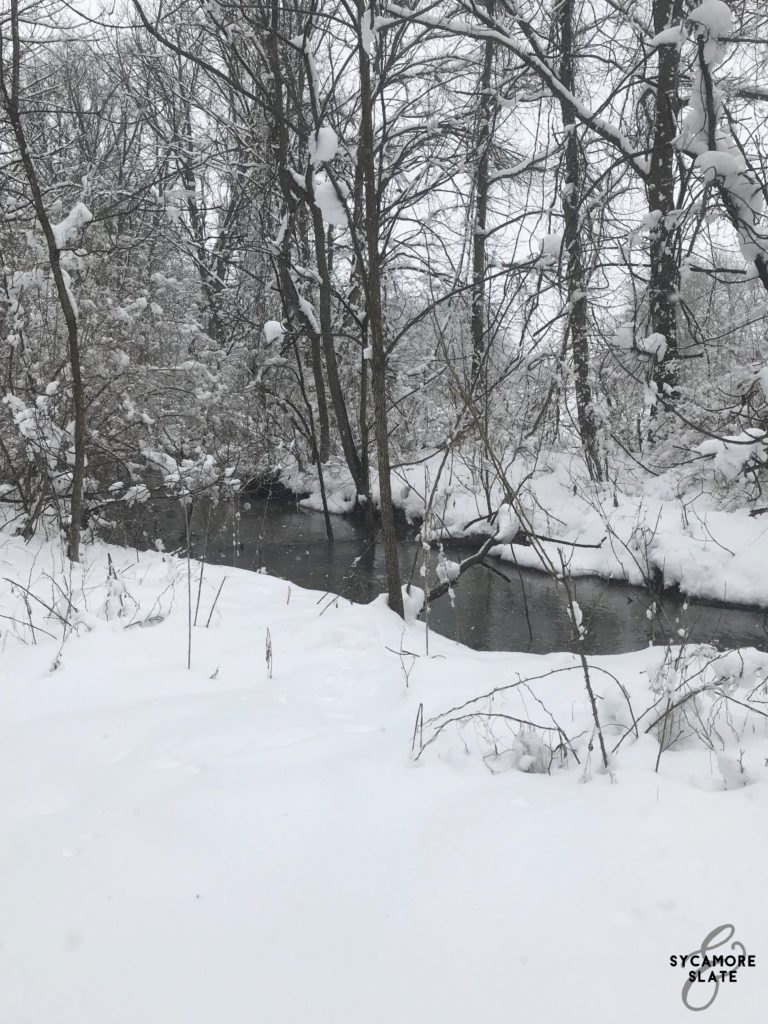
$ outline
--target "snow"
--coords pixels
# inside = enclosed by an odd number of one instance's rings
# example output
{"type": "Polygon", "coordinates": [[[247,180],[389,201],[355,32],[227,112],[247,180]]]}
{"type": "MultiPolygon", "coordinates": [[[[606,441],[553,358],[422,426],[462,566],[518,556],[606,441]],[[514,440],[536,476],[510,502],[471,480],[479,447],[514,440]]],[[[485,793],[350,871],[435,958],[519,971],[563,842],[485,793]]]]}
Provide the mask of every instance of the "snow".
{"type": "Polygon", "coordinates": [[[685,26],[681,25],[677,25],[666,29],[655,35],[650,42],[650,46],[655,47],[659,47],[665,45],[674,45],[680,47],[684,41],[686,36],[685,26]]]}
{"type": "Polygon", "coordinates": [[[765,461],[768,456],[768,444],[765,431],[759,428],[751,428],[742,433],[722,439],[708,439],[697,446],[702,455],[713,455],[715,470],[728,480],[734,480],[741,474],[745,466],[754,460],[765,461]]]}
{"type": "Polygon", "coordinates": [[[495,537],[498,543],[513,543],[521,528],[521,523],[519,518],[508,504],[504,503],[499,508],[496,519],[496,528],[495,537]]]}
{"type": "Polygon", "coordinates": [[[709,36],[719,39],[726,37],[732,32],[733,22],[732,13],[729,6],[722,0],[705,0],[702,4],[692,10],[688,15],[688,21],[698,29],[704,29],[709,36]]]}
{"type": "MultiPolygon", "coordinates": [[[[698,167],[710,182],[717,176],[718,184],[727,195],[729,202],[729,216],[735,227],[742,256],[748,263],[768,254],[768,238],[762,224],[764,205],[764,192],[748,170],[730,123],[724,128],[722,124],[725,114],[723,90],[712,86],[713,127],[709,123],[709,104],[707,100],[707,87],[701,69],[697,67],[693,80],[687,111],[683,120],[683,129],[675,144],[695,156],[698,167]],[[711,150],[711,129],[714,128],[715,149],[711,150]]],[[[704,47],[704,60],[711,68],[722,62],[726,50],[720,42],[720,33],[724,34],[727,7],[718,0],[708,0],[690,16],[698,16],[704,19],[701,23],[709,34],[704,47]]]]}
{"type": "Polygon", "coordinates": [[[337,153],[339,143],[335,130],[329,126],[322,126],[317,131],[310,134],[309,143],[310,160],[315,166],[333,160],[337,153]]]}
{"type": "Polygon", "coordinates": [[[402,594],[404,613],[406,622],[413,623],[416,621],[422,609],[425,598],[425,594],[423,590],[417,587],[410,585],[404,585],[402,589],[402,594]]]}
{"type": "Polygon", "coordinates": [[[319,333],[321,329],[320,323],[313,305],[305,296],[298,295],[299,307],[302,313],[311,325],[313,330],[319,333]]]}
{"type": "MultiPolygon", "coordinates": [[[[596,486],[587,481],[582,458],[544,450],[534,460],[521,456],[507,466],[507,478],[521,489],[518,498],[534,531],[563,543],[544,542],[544,551],[559,566],[558,550],[563,550],[572,576],[590,575],[642,585],[650,572],[690,597],[768,606],[768,517],[750,517],[748,507],[729,507],[718,494],[718,487],[727,482],[714,459],[695,452],[690,464],[652,478],[639,474],[633,462],[624,466],[614,452],[615,486],[596,486]],[[571,547],[571,542],[590,546],[571,547]]],[[[434,532],[442,538],[476,538],[479,543],[494,532],[481,484],[457,457],[441,475],[433,503],[434,532]]],[[[432,481],[437,477],[441,456],[422,457],[392,473],[391,482],[394,502],[411,520],[424,515],[424,467],[432,481]]],[[[331,512],[347,512],[355,505],[356,491],[346,469],[326,467],[324,475],[331,512]]],[[[308,509],[323,509],[317,481],[310,475],[285,466],[281,479],[298,493],[312,492],[301,504],[308,509]]],[[[493,547],[493,556],[529,568],[541,568],[541,559],[533,546],[505,543],[493,547]]],[[[505,502],[504,489],[496,482],[491,492],[492,512],[505,502]]],[[[748,458],[753,441],[735,446],[738,456],[748,458]]],[[[378,482],[374,473],[373,498],[378,502],[378,482]]],[[[649,388],[649,402],[656,393],[649,388]]]]}
{"type": "Polygon", "coordinates": [[[568,613],[573,625],[574,629],[579,636],[584,636],[586,632],[586,628],[583,624],[583,613],[581,607],[575,599],[568,602],[568,613]]]}
{"type": "Polygon", "coordinates": [[[695,161],[695,166],[710,180],[716,176],[725,177],[736,174],[744,169],[743,159],[732,153],[719,151],[707,151],[698,155],[695,161]]]}
{"type": "Polygon", "coordinates": [[[363,48],[369,57],[372,56],[375,48],[376,34],[377,28],[376,21],[372,21],[372,13],[369,7],[362,12],[360,24],[361,39],[363,48]]]}
{"type": "Polygon", "coordinates": [[[346,226],[347,222],[345,207],[340,201],[335,188],[331,181],[316,180],[314,186],[314,203],[321,211],[325,222],[332,225],[346,226]]]}
{"type": "Polygon", "coordinates": [[[263,329],[265,340],[268,344],[281,340],[285,333],[285,329],[279,321],[270,320],[270,321],[265,322],[263,329]]]}
{"type": "Polygon", "coordinates": [[[645,214],[641,219],[640,230],[646,232],[653,232],[658,226],[662,218],[662,210],[655,209],[645,214]]]}
{"type": "MultiPolygon", "coordinates": [[[[347,1024],[500,1021],[513,1014],[526,1021],[684,1021],[683,971],[669,966],[669,955],[697,949],[711,930],[727,920],[759,965],[722,987],[706,1021],[759,1023],[768,993],[764,941],[768,899],[754,872],[768,843],[766,720],[735,705],[713,752],[691,735],[659,759],[655,732],[628,735],[606,776],[589,750],[591,715],[576,657],[476,653],[432,634],[426,656],[423,624],[404,624],[379,601],[365,607],[328,599],[264,575],[206,565],[190,672],[186,668],[186,566],[170,556],[89,545],[71,574],[58,545],[6,537],[0,550],[4,572],[51,605],[51,576],[68,588],[72,628],[62,646],[62,622],[32,600],[33,644],[21,589],[0,585],[3,636],[0,699],[1,917],[4,982],[0,990],[0,1019],[8,1023],[281,1024],[347,1024]],[[560,768],[552,732],[482,718],[490,703],[476,698],[501,685],[493,709],[540,725],[561,724],[581,761],[560,768]],[[467,701],[480,717],[461,725],[449,711],[467,701]],[[268,630],[273,654],[271,675],[264,657],[268,630]],[[223,582],[209,629],[203,625],[223,582]],[[107,585],[109,553],[117,576],[107,585]]],[[[714,714],[717,688],[742,700],[767,677],[767,657],[751,650],[713,661],[701,648],[676,661],[656,649],[589,662],[611,748],[630,725],[627,698],[637,714],[690,676],[707,683],[695,728],[714,714]]]]}
{"type": "Polygon", "coordinates": [[[704,2],[689,13],[687,23],[693,30],[695,37],[704,38],[703,55],[705,63],[711,67],[719,65],[724,60],[725,48],[721,41],[732,33],[733,21],[731,10],[728,5],[721,0],[704,0],[704,2]]]}
{"type": "Polygon", "coordinates": [[[147,487],[143,484],[137,484],[128,488],[123,496],[123,500],[130,506],[136,504],[142,504],[148,501],[150,497],[150,493],[147,487]]]}
{"type": "Polygon", "coordinates": [[[89,209],[82,203],[78,202],[72,208],[69,214],[60,223],[51,225],[56,243],[58,249],[65,249],[77,241],[80,231],[93,220],[93,216],[89,209]]]}
{"type": "Polygon", "coordinates": [[[460,564],[452,560],[443,557],[438,560],[436,567],[436,574],[439,581],[443,583],[453,583],[460,577],[460,564]]]}
{"type": "Polygon", "coordinates": [[[639,341],[638,346],[641,350],[649,354],[655,355],[660,363],[665,357],[667,349],[667,341],[665,336],[655,331],[639,341]]]}

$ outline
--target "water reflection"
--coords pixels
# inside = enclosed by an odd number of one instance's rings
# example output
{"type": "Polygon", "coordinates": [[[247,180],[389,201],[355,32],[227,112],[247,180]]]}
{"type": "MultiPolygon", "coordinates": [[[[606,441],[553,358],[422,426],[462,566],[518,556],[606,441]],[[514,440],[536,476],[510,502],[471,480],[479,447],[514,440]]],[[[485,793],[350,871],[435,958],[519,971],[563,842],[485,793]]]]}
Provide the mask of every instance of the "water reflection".
{"type": "MultiPolygon", "coordinates": [[[[231,505],[195,508],[191,523],[191,545],[194,556],[207,551],[207,561],[254,570],[262,568],[303,587],[336,593],[358,602],[367,602],[386,589],[383,547],[361,528],[344,519],[333,517],[334,543],[327,540],[323,515],[262,500],[244,501],[237,510],[231,505]]],[[[435,603],[430,612],[431,629],[481,650],[514,650],[541,653],[574,649],[570,622],[557,589],[548,576],[494,560],[494,565],[507,579],[479,565],[468,572],[456,588],[453,603],[447,595],[435,603]]],[[[585,644],[588,653],[620,653],[663,641],[683,629],[690,641],[715,643],[724,647],[753,646],[768,650],[768,614],[760,609],[727,607],[696,602],[687,604],[674,594],[663,597],[657,616],[647,615],[653,599],[645,590],[593,578],[577,578],[573,584],[588,629],[585,644]]],[[[140,509],[108,535],[117,542],[150,546],[160,537],[167,549],[185,548],[185,521],[177,503],[165,502],[140,509]]],[[[404,531],[399,548],[403,577],[422,587],[420,547],[413,540],[413,531],[404,531]]],[[[454,561],[466,556],[473,548],[447,553],[454,561]]]]}

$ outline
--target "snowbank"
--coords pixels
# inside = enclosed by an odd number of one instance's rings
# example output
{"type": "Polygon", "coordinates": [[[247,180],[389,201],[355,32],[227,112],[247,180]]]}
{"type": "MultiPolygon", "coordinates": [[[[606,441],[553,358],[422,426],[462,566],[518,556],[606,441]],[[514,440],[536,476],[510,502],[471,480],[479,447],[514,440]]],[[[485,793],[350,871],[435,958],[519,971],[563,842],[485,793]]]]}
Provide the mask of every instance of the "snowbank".
{"type": "MultiPolygon", "coordinates": [[[[660,649],[589,661],[609,748],[619,744],[611,776],[600,772],[582,676],[575,657],[477,653],[433,635],[426,657],[422,625],[405,625],[380,602],[363,607],[298,589],[277,578],[206,566],[188,672],[186,564],[170,557],[95,546],[72,571],[54,545],[8,538],[0,546],[3,680],[0,690],[1,921],[4,982],[0,989],[0,1020],[13,1024],[137,1024],[286,1024],[362,1024],[525,1020],[533,1022],[687,1020],[680,996],[685,972],[669,967],[669,955],[695,949],[723,921],[733,922],[740,941],[764,963],[767,896],[754,878],[768,841],[766,720],[732,702],[725,726],[707,748],[691,729],[718,722],[717,689],[744,703],[765,686],[766,658],[753,651],[722,657],[698,649],[675,663],[660,649]],[[674,694],[686,674],[692,687],[708,687],[676,721],[683,739],[658,760],[658,730],[626,732],[643,709],[674,694]]],[[[759,969],[740,971],[738,984],[724,984],[706,1020],[758,1023],[768,992],[768,973],[759,969]]],[[[197,604],[199,566],[193,565],[192,603],[197,604]]]]}
{"type": "MultiPolygon", "coordinates": [[[[622,471],[616,459],[620,480],[607,486],[589,484],[581,459],[559,453],[541,454],[534,465],[524,457],[513,460],[507,470],[509,481],[519,492],[530,526],[540,535],[555,539],[542,545],[553,565],[560,565],[558,550],[562,550],[572,576],[595,575],[642,585],[650,579],[679,589],[689,597],[768,607],[768,515],[751,517],[747,508],[730,508],[716,492],[715,475],[723,482],[731,481],[751,457],[764,454],[766,444],[760,431],[700,445],[701,459],[682,470],[651,478],[631,466],[622,471]]],[[[492,519],[480,479],[459,456],[449,460],[441,472],[431,514],[434,535],[455,539],[498,534],[503,543],[491,550],[493,555],[529,568],[543,568],[534,547],[513,542],[515,531],[507,517],[503,488],[497,483],[491,489],[492,519]]],[[[398,468],[392,472],[393,502],[411,519],[423,518],[425,508],[425,474],[431,485],[438,477],[440,455],[398,468]]],[[[337,466],[325,471],[330,511],[351,511],[356,493],[347,472],[337,466]]],[[[315,480],[294,470],[284,471],[283,480],[297,492],[312,491],[304,506],[320,510],[322,505],[315,480]]],[[[378,501],[378,486],[374,481],[374,498],[378,501]]]]}

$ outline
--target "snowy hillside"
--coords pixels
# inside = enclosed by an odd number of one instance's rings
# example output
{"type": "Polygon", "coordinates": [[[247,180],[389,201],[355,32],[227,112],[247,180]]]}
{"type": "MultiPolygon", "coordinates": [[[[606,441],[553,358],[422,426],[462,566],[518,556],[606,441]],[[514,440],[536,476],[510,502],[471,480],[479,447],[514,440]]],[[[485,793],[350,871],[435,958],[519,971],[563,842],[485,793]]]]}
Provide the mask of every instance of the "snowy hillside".
{"type": "MultiPolygon", "coordinates": [[[[767,903],[758,875],[768,839],[768,733],[762,712],[768,656],[692,650],[674,664],[663,649],[589,661],[607,745],[613,750],[610,773],[603,772],[582,673],[575,655],[479,654],[432,635],[426,657],[423,624],[404,624],[381,603],[355,607],[263,575],[206,566],[188,671],[186,562],[157,554],[91,547],[81,567],[65,565],[53,544],[4,538],[2,549],[2,685],[0,689],[0,959],[0,1020],[9,1024],[251,1024],[405,1024],[477,1021],[672,1022],[690,1019],[680,996],[687,972],[669,965],[669,956],[695,950],[714,927],[733,922],[738,940],[764,964],[767,903]],[[658,731],[645,732],[667,703],[686,697],[677,741],[659,757],[658,731]]],[[[765,970],[743,968],[736,984],[724,982],[706,1021],[759,1022],[768,992],[765,970]]],[[[196,604],[199,566],[193,564],[192,599],[196,604]]]]}

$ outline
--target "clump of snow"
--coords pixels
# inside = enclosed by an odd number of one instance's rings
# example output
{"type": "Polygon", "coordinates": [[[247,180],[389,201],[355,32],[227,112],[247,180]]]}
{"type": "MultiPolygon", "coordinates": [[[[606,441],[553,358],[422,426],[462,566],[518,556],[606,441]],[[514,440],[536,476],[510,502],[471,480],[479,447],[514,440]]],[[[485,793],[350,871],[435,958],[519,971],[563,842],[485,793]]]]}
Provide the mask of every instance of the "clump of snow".
{"type": "Polygon", "coordinates": [[[644,352],[648,354],[654,355],[659,362],[663,360],[666,354],[668,346],[666,338],[663,333],[655,332],[638,341],[638,347],[644,352]]]}
{"type": "Polygon", "coordinates": [[[150,274],[150,281],[161,293],[166,290],[177,291],[182,288],[182,283],[174,277],[169,277],[158,271],[150,274]]]}
{"type": "Polygon", "coordinates": [[[685,25],[679,25],[665,29],[653,37],[650,42],[651,47],[659,47],[665,45],[674,45],[680,47],[684,41],[686,36],[685,25]]]}
{"type": "Polygon", "coordinates": [[[646,383],[643,389],[643,407],[647,410],[652,410],[657,406],[659,394],[658,393],[658,386],[655,381],[651,381],[646,383]]]}
{"type": "Polygon", "coordinates": [[[279,321],[270,320],[265,323],[263,329],[264,336],[267,343],[272,343],[281,340],[285,333],[285,328],[279,321]]]}
{"type": "MultiPolygon", "coordinates": [[[[723,91],[713,86],[713,97],[716,149],[710,150],[710,133],[709,114],[704,77],[699,67],[695,73],[687,111],[683,121],[683,130],[677,141],[678,146],[696,154],[696,165],[708,182],[715,179],[728,196],[743,258],[748,262],[768,253],[768,240],[761,224],[764,207],[763,191],[748,171],[745,161],[729,129],[725,130],[720,126],[724,116],[723,91]]],[[[706,46],[718,46],[716,41],[710,40],[706,46]]]]}
{"type": "Polygon", "coordinates": [[[662,211],[657,209],[655,210],[649,211],[643,215],[640,226],[641,230],[646,232],[650,232],[656,229],[662,218],[662,211]]]}
{"type": "MultiPolygon", "coordinates": [[[[337,193],[333,183],[329,180],[316,180],[314,186],[314,203],[321,210],[324,221],[329,224],[343,226],[347,225],[347,217],[345,209],[337,193]]],[[[347,199],[348,191],[343,183],[339,183],[343,198],[347,199]]]]}
{"type": "Polygon", "coordinates": [[[709,37],[716,39],[721,39],[731,34],[733,26],[733,17],[729,5],[722,0],[705,0],[702,4],[692,10],[688,15],[688,21],[694,28],[696,34],[705,34],[709,37]]]}
{"type": "Polygon", "coordinates": [[[404,585],[402,588],[402,594],[405,622],[415,622],[418,618],[424,605],[425,598],[425,594],[423,589],[410,585],[404,585]]]}
{"type": "Polygon", "coordinates": [[[744,169],[744,163],[738,154],[720,151],[707,151],[698,155],[694,164],[704,175],[707,180],[712,180],[715,176],[724,177],[737,174],[744,169]]]}
{"type": "Polygon", "coordinates": [[[150,493],[147,487],[143,484],[137,484],[128,488],[123,496],[123,500],[130,506],[138,503],[141,504],[146,503],[150,497],[150,493]]]}
{"type": "Polygon", "coordinates": [[[309,141],[309,152],[311,161],[315,166],[333,160],[337,153],[339,144],[337,134],[331,126],[322,126],[315,132],[311,133],[309,141]]]}
{"type": "Polygon", "coordinates": [[[661,210],[656,209],[647,212],[643,215],[638,226],[629,232],[628,237],[629,246],[633,248],[640,244],[643,238],[654,233],[661,222],[663,214],[661,210]]]}
{"type": "Polygon", "coordinates": [[[58,249],[64,249],[76,242],[80,231],[93,220],[93,216],[89,209],[82,202],[78,202],[72,208],[69,214],[60,223],[51,225],[56,243],[58,249]]]}
{"type": "Polygon", "coordinates": [[[443,583],[453,583],[460,577],[460,566],[457,562],[441,557],[438,561],[436,567],[436,574],[439,581],[443,583]]]}
{"type": "Polygon", "coordinates": [[[520,520],[510,505],[504,502],[500,507],[496,516],[495,524],[496,528],[495,539],[501,544],[512,544],[519,533],[521,526],[520,520]]]}
{"type": "Polygon", "coordinates": [[[586,630],[583,624],[583,613],[581,607],[575,599],[570,599],[567,604],[568,613],[575,631],[578,636],[582,639],[586,634],[586,630]]]}
{"type": "Polygon", "coordinates": [[[300,294],[299,297],[299,308],[312,326],[313,329],[318,332],[320,331],[320,324],[314,305],[304,296],[300,294]]]}
{"type": "Polygon", "coordinates": [[[362,44],[364,49],[368,56],[372,56],[375,47],[376,33],[376,26],[372,18],[372,13],[370,8],[366,8],[361,17],[360,27],[362,44]]]}
{"type": "Polygon", "coordinates": [[[765,431],[759,428],[749,428],[741,434],[720,439],[708,439],[700,444],[697,449],[704,455],[714,456],[714,469],[728,480],[735,480],[748,464],[755,461],[764,462],[768,456],[768,444],[765,431]]]}
{"type": "Polygon", "coordinates": [[[513,736],[508,749],[487,755],[485,759],[488,767],[493,773],[514,770],[530,774],[549,774],[553,763],[557,760],[556,751],[536,730],[523,728],[513,736]]]}

